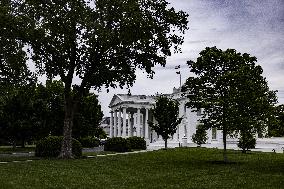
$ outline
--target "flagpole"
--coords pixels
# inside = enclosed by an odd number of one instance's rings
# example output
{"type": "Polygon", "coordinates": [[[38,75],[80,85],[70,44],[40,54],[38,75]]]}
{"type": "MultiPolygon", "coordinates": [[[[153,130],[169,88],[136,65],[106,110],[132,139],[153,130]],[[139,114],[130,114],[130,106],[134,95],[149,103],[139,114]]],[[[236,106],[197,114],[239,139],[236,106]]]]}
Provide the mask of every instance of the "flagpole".
{"type": "Polygon", "coordinates": [[[180,76],[179,78],[180,82],[180,90],[181,88],[181,74],[180,69],[180,65],[176,66],[175,65],[176,73],[177,74],[180,76]]]}
{"type": "Polygon", "coordinates": [[[179,74],[180,76],[180,90],[181,88],[181,73],[179,74]]]}

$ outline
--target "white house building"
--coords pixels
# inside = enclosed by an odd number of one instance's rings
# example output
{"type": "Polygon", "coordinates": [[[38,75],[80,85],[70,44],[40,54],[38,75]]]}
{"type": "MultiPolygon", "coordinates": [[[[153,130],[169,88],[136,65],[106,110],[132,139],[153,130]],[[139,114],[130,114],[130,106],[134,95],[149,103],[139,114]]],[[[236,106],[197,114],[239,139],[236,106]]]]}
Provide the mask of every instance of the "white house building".
{"type": "MultiPolygon", "coordinates": [[[[153,95],[151,96],[141,95],[115,94],[113,97],[108,107],[111,109],[110,128],[109,137],[120,137],[127,138],[125,137],[135,136],[144,137],[148,142],[153,143],[162,139],[157,134],[157,133],[151,130],[148,125],[148,120],[155,122],[155,119],[152,114],[151,109],[155,104],[155,99],[160,95],[153,95]]],[[[192,143],[192,136],[196,131],[196,127],[198,124],[198,120],[201,115],[201,112],[193,112],[185,106],[187,99],[181,94],[180,89],[173,88],[173,94],[166,94],[169,98],[176,99],[180,103],[179,108],[179,117],[182,117],[183,119],[172,139],[171,142],[182,143],[183,140],[186,139],[188,143],[192,143]]],[[[207,135],[209,138],[208,142],[210,143],[213,141],[217,142],[222,136],[220,137],[221,131],[213,130],[209,129],[207,135]]]]}
{"type": "MultiPolygon", "coordinates": [[[[110,115],[109,137],[121,137],[125,138],[133,136],[144,137],[148,144],[162,144],[163,142],[161,137],[154,131],[152,131],[148,124],[148,120],[155,122],[155,119],[152,114],[151,109],[155,104],[155,100],[160,94],[150,96],[140,95],[116,94],[113,97],[109,105],[111,116],[110,115]]],[[[192,139],[192,135],[195,134],[197,126],[201,115],[201,111],[196,112],[192,112],[191,109],[186,107],[185,104],[188,99],[181,94],[180,89],[173,88],[173,94],[166,94],[169,98],[176,99],[179,103],[179,117],[182,117],[183,119],[176,132],[173,136],[171,140],[169,140],[169,145],[177,146],[180,145],[187,146],[194,145],[192,139]]],[[[257,138],[256,148],[262,149],[262,151],[270,151],[276,148],[279,152],[283,152],[284,144],[284,137],[278,138],[257,138]]],[[[207,132],[208,140],[205,146],[223,148],[222,134],[222,130],[210,129],[207,132]]],[[[237,148],[238,138],[228,138],[227,143],[227,148],[237,148]]]]}

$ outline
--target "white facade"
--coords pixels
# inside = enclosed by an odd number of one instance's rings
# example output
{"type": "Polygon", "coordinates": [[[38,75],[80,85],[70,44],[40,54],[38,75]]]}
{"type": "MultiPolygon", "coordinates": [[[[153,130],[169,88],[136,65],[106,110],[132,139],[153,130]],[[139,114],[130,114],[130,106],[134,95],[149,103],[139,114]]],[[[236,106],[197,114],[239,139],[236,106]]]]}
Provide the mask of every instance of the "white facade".
{"type": "MultiPolygon", "coordinates": [[[[157,135],[157,133],[151,130],[148,125],[148,120],[155,122],[155,119],[152,114],[151,109],[155,104],[155,100],[159,95],[145,96],[147,95],[136,95],[118,94],[114,95],[109,105],[111,112],[110,122],[109,137],[121,137],[126,138],[132,136],[144,137],[148,145],[163,145],[163,139],[157,135]]],[[[167,94],[168,97],[175,99],[179,102],[179,117],[182,117],[183,119],[176,132],[169,141],[169,145],[173,147],[180,146],[196,146],[192,140],[192,135],[196,133],[196,129],[202,112],[193,112],[188,108],[185,105],[187,98],[182,95],[179,89],[174,88],[172,94],[167,94]]],[[[272,151],[280,153],[284,152],[284,136],[279,138],[257,138],[256,149],[253,150],[268,151],[272,151]]],[[[209,147],[223,148],[222,131],[215,129],[209,129],[207,132],[208,141],[202,146],[209,147]]],[[[237,144],[238,139],[227,137],[227,148],[238,149],[237,144]]]]}
{"type": "MultiPolygon", "coordinates": [[[[157,134],[149,128],[148,124],[148,120],[156,122],[150,109],[154,107],[156,96],[136,95],[118,94],[113,96],[109,106],[111,110],[110,126],[110,130],[109,137],[120,137],[127,138],[125,137],[135,136],[144,137],[147,141],[151,143],[162,140],[157,134]]],[[[187,99],[183,96],[181,94],[179,90],[174,88],[172,94],[165,95],[176,100],[180,103],[179,110],[179,117],[182,117],[183,119],[176,132],[173,136],[171,140],[173,142],[177,142],[181,143],[186,137],[187,143],[192,143],[192,136],[196,131],[196,127],[198,124],[198,120],[201,113],[193,112],[185,106],[187,99]]],[[[208,130],[208,134],[209,138],[208,142],[212,142],[212,130],[208,130]]]]}

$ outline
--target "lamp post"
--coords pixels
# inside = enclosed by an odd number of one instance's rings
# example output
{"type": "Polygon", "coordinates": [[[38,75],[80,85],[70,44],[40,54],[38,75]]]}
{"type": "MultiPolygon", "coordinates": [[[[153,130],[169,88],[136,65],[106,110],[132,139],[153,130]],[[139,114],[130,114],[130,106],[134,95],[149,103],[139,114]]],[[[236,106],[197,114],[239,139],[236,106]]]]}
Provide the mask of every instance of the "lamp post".
{"type": "Polygon", "coordinates": [[[179,76],[180,82],[180,89],[181,87],[181,78],[180,65],[176,66],[175,65],[176,75],[177,73],[180,77],[179,76]]]}

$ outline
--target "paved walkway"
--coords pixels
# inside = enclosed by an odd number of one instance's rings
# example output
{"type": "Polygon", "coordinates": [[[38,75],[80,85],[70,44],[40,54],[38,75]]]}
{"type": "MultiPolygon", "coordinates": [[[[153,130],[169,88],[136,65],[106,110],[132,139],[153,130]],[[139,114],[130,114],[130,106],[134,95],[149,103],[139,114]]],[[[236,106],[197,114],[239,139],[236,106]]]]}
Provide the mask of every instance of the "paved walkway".
{"type": "Polygon", "coordinates": [[[122,155],[132,154],[143,153],[151,151],[154,151],[151,149],[147,150],[149,149],[145,150],[135,151],[129,152],[125,152],[117,153],[103,154],[99,154],[95,156],[87,156],[88,158],[101,157],[109,156],[122,155]]]}
{"type": "MultiPolygon", "coordinates": [[[[151,151],[153,151],[153,149],[146,149],[148,150],[144,150],[129,152],[114,153],[106,154],[100,154],[93,156],[85,156],[88,158],[103,157],[108,156],[123,155],[132,154],[143,153],[151,151]]],[[[30,160],[16,161],[18,160],[14,161],[3,161],[1,162],[0,160],[0,164],[15,163],[26,162],[30,162],[39,160],[41,159],[37,159],[33,160],[29,159],[30,160]]],[[[98,152],[101,150],[97,148],[97,149],[94,148],[92,149],[83,150],[83,151],[88,152],[98,152]]],[[[22,154],[24,153],[21,153],[21,156],[17,156],[19,157],[23,157],[22,154]]],[[[6,158],[9,155],[9,154],[6,154],[5,155],[7,155],[6,158]]],[[[10,158],[11,157],[12,153],[11,155],[10,153],[10,158]]],[[[4,155],[5,154],[2,154],[0,155],[4,155]]],[[[16,157],[14,156],[12,156],[12,157],[16,157]]],[[[16,154],[15,152],[14,155],[16,154]]],[[[25,154],[27,154],[26,152],[25,154]]]]}

